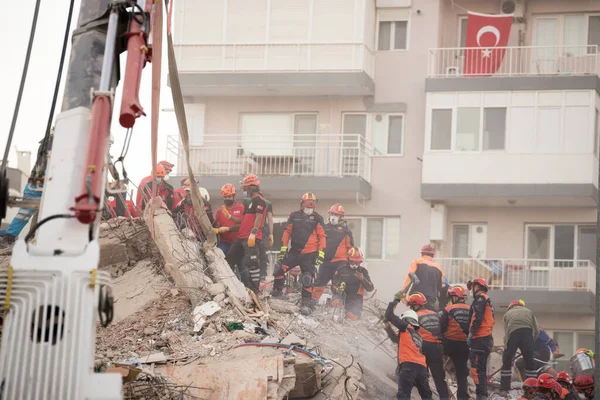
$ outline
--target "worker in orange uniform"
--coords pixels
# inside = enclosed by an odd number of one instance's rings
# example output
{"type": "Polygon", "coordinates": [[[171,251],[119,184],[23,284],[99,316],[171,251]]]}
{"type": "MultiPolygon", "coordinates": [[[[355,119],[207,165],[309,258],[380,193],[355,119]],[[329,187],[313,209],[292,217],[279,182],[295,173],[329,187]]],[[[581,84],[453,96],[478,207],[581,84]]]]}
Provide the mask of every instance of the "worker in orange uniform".
{"type": "Polygon", "coordinates": [[[590,400],[594,399],[595,388],[594,385],[594,380],[593,376],[586,374],[581,374],[576,377],[573,384],[574,388],[580,393],[583,394],[586,400],[590,400]]]}
{"type": "Polygon", "coordinates": [[[224,254],[227,254],[233,243],[237,238],[242,217],[244,210],[244,206],[236,201],[235,197],[236,191],[235,187],[232,184],[228,183],[221,188],[221,194],[224,205],[215,212],[215,233],[219,234],[219,242],[218,247],[222,250],[224,254]]]}
{"type": "Polygon", "coordinates": [[[445,378],[445,372],[443,359],[444,349],[442,343],[442,336],[440,315],[434,311],[425,308],[427,301],[424,295],[418,292],[415,292],[407,298],[407,305],[417,314],[420,327],[420,334],[423,340],[422,351],[425,356],[427,365],[431,373],[437,390],[441,400],[450,400],[450,395],[449,390],[445,378]]]}
{"type": "Polygon", "coordinates": [[[466,342],[469,330],[470,320],[469,313],[470,307],[466,304],[467,292],[462,286],[456,286],[449,289],[447,294],[452,303],[440,312],[440,319],[441,331],[444,337],[444,349],[445,353],[452,361],[455,368],[458,388],[457,395],[458,399],[468,399],[468,377],[469,371],[468,367],[469,353],[469,348],[466,342]]]}
{"type": "Polygon", "coordinates": [[[539,376],[537,380],[538,391],[536,397],[534,397],[534,400],[544,400],[555,399],[556,395],[555,387],[557,382],[553,376],[547,373],[544,373],[539,376]]]}
{"type": "Polygon", "coordinates": [[[429,386],[426,359],[423,353],[423,340],[420,334],[420,327],[417,314],[412,310],[408,310],[402,314],[400,318],[395,314],[394,310],[399,302],[395,301],[389,303],[385,315],[385,319],[399,330],[398,337],[398,364],[399,364],[397,400],[410,400],[412,390],[415,385],[422,399],[428,400],[432,399],[432,393],[429,386]]]}
{"type": "Polygon", "coordinates": [[[578,396],[574,390],[573,385],[573,380],[567,372],[563,371],[556,375],[555,379],[560,386],[561,386],[560,391],[560,399],[573,400],[578,399],[578,396]]]}
{"type": "Polygon", "coordinates": [[[519,400],[530,400],[534,399],[537,393],[538,388],[537,385],[537,378],[527,378],[523,383],[522,387],[523,393],[519,400]]]}
{"type": "Polygon", "coordinates": [[[267,205],[265,199],[262,195],[260,189],[260,181],[254,173],[245,177],[241,182],[243,191],[252,199],[248,204],[244,206],[244,210],[237,238],[226,255],[226,259],[233,272],[237,264],[242,282],[249,288],[258,294],[260,281],[259,248],[258,246],[263,237],[263,229],[266,218],[267,210],[267,205]]]}
{"type": "Polygon", "coordinates": [[[339,204],[334,204],[329,211],[329,220],[324,229],[326,237],[326,246],[324,252],[324,259],[323,263],[319,268],[318,274],[313,288],[312,297],[314,301],[318,301],[324,291],[326,286],[339,268],[347,264],[348,257],[347,254],[354,245],[353,240],[352,233],[343,219],[344,213],[344,208],[339,204]]]}
{"type": "MultiPolygon", "coordinates": [[[[411,293],[420,292],[427,298],[427,307],[434,311],[437,311],[437,304],[443,284],[444,276],[442,269],[433,259],[435,255],[435,249],[432,245],[426,244],[421,249],[421,257],[413,261],[409,269],[409,274],[413,273],[419,278],[419,283],[414,283],[411,289],[411,293]]],[[[410,275],[405,280],[404,286],[397,296],[401,297],[406,294],[411,284],[410,275]]]]}
{"type": "MultiPolygon", "coordinates": [[[[172,186],[168,184],[163,180],[166,175],[166,169],[162,165],[158,164],[156,167],[156,193],[163,201],[166,205],[170,211],[173,207],[173,190],[172,186]]],[[[144,210],[148,201],[152,195],[152,182],[150,179],[141,189],[143,194],[142,197],[142,201],[140,209],[144,210]]],[[[139,195],[139,189],[138,192],[139,195]]]]}
{"type": "Polygon", "coordinates": [[[299,264],[301,270],[302,296],[301,312],[306,315],[311,313],[315,306],[312,296],[313,281],[316,274],[316,265],[321,265],[324,260],[324,250],[326,246],[326,238],[324,230],[324,220],[315,210],[317,199],[313,193],[306,193],[301,197],[300,210],[292,212],[288,218],[287,225],[282,237],[282,245],[279,256],[279,262],[275,265],[273,295],[280,296],[284,288],[285,273],[299,264]]]}
{"type": "Polygon", "coordinates": [[[362,312],[364,295],[365,291],[370,292],[374,290],[374,286],[371,280],[368,272],[364,266],[362,266],[364,260],[362,253],[359,248],[353,247],[347,253],[347,263],[337,269],[332,281],[332,287],[334,294],[333,299],[330,305],[334,307],[344,306],[347,318],[352,320],[356,320],[360,318],[362,312]],[[341,303],[344,299],[344,304],[341,303]]]}
{"type": "Polygon", "coordinates": [[[493,347],[493,341],[492,330],[495,323],[494,310],[491,300],[487,294],[488,288],[487,282],[482,278],[476,278],[467,282],[467,289],[472,291],[473,300],[469,313],[470,325],[467,340],[470,350],[471,374],[476,386],[476,399],[479,400],[487,399],[488,394],[487,387],[487,361],[493,347]]]}

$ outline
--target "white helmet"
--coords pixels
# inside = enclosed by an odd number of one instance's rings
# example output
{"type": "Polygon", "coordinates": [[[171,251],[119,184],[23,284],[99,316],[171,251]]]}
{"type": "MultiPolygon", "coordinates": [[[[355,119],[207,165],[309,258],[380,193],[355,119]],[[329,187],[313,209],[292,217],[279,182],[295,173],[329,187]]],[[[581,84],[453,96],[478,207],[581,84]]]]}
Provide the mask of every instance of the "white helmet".
{"type": "Polygon", "coordinates": [[[205,188],[201,187],[199,188],[200,194],[204,200],[204,201],[208,202],[210,201],[210,197],[209,193],[205,188]]]}
{"type": "Polygon", "coordinates": [[[412,325],[416,327],[419,327],[418,316],[416,312],[412,310],[408,310],[403,313],[402,312],[401,318],[412,325]]]}

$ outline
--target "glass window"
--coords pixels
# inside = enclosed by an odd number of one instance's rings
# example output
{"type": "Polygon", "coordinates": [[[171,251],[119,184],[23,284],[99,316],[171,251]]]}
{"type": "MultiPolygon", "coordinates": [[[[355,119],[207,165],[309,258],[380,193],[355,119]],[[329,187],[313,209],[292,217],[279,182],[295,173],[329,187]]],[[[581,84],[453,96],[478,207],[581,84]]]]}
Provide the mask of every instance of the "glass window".
{"type": "Polygon", "coordinates": [[[595,265],[596,261],[596,227],[590,226],[580,226],[578,230],[578,254],[577,256],[578,260],[585,260],[593,262],[595,265]]]}
{"type": "Polygon", "coordinates": [[[575,226],[571,225],[555,225],[554,246],[554,260],[573,260],[575,253],[574,249],[575,231],[575,226]]]}
{"type": "Polygon", "coordinates": [[[540,259],[545,260],[549,259],[550,253],[550,227],[528,227],[527,236],[527,259],[540,259]]]}
{"type": "Polygon", "coordinates": [[[453,225],[453,231],[452,258],[464,258],[468,257],[469,241],[469,225],[453,225]]]}
{"type": "Polygon", "coordinates": [[[386,243],[385,258],[388,259],[394,259],[398,257],[400,252],[400,222],[400,218],[385,218],[385,245],[386,243]]]}
{"type": "Polygon", "coordinates": [[[457,113],[457,120],[456,141],[455,150],[460,151],[472,151],[479,150],[479,136],[480,108],[458,108],[457,113]]]}
{"type": "Polygon", "coordinates": [[[573,332],[554,332],[553,335],[554,340],[558,343],[560,350],[565,356],[565,358],[569,358],[573,356],[574,352],[574,336],[573,332]]]}
{"type": "MultiPolygon", "coordinates": [[[[588,27],[588,32],[587,45],[595,45],[600,46],[600,16],[589,16],[588,27]]],[[[594,51],[593,49],[589,49],[590,53],[594,51]]]]}
{"type": "Polygon", "coordinates": [[[403,128],[403,116],[399,115],[393,115],[389,117],[388,131],[387,140],[387,154],[402,154],[403,128]]]}
{"type": "Polygon", "coordinates": [[[362,220],[359,218],[345,218],[346,221],[348,226],[352,233],[354,244],[354,246],[358,247],[362,247],[361,239],[362,229],[362,220]]]}
{"type": "Polygon", "coordinates": [[[391,31],[392,23],[388,21],[381,21],[379,24],[378,50],[381,51],[390,50],[391,42],[391,31]]]}
{"type": "Polygon", "coordinates": [[[384,222],[383,218],[367,218],[367,227],[366,250],[366,258],[378,259],[382,259],[382,248],[383,228],[384,222]]]}
{"type": "Polygon", "coordinates": [[[403,50],[407,49],[407,45],[408,21],[395,21],[394,46],[394,50],[403,50]]]}
{"type": "Polygon", "coordinates": [[[367,121],[366,114],[344,114],[343,119],[343,134],[359,134],[364,137],[366,133],[366,129],[367,121]]]}
{"type": "Polygon", "coordinates": [[[504,150],[505,146],[506,118],[506,108],[484,108],[484,115],[483,150],[504,150]]]}
{"type": "Polygon", "coordinates": [[[432,112],[431,144],[431,150],[450,150],[451,148],[452,115],[452,110],[448,109],[434,109],[432,112]]]}
{"type": "Polygon", "coordinates": [[[462,47],[466,47],[467,26],[467,18],[465,17],[460,17],[459,24],[460,22],[460,26],[459,31],[460,29],[459,38],[459,47],[464,48],[462,47]]]}
{"type": "Polygon", "coordinates": [[[563,22],[563,44],[565,47],[564,54],[583,55],[585,51],[585,46],[587,43],[587,39],[585,29],[585,15],[565,15],[563,22]]]}
{"type": "Polygon", "coordinates": [[[577,335],[578,340],[577,347],[578,348],[583,348],[590,349],[594,350],[595,347],[594,334],[593,332],[585,332],[587,333],[578,332],[577,335]]]}

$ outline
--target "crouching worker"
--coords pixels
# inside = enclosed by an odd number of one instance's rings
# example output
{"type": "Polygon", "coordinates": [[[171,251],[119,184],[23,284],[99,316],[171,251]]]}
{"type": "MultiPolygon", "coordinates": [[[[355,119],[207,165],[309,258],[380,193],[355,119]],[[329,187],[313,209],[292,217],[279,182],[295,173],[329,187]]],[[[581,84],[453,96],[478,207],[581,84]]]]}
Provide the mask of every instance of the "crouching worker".
{"type": "Polygon", "coordinates": [[[358,248],[354,247],[348,251],[347,256],[348,263],[337,270],[333,278],[333,287],[334,295],[331,304],[332,307],[338,307],[343,306],[347,312],[347,318],[353,320],[359,319],[361,315],[363,306],[363,299],[365,291],[369,292],[374,290],[374,286],[370,279],[368,271],[362,266],[363,258],[361,251],[358,248]]]}
{"type": "Polygon", "coordinates": [[[432,393],[429,386],[426,360],[422,350],[423,341],[419,332],[420,327],[417,314],[411,310],[406,311],[400,318],[394,313],[395,308],[399,302],[395,301],[389,303],[385,315],[386,320],[399,329],[398,338],[398,362],[400,370],[398,376],[398,390],[396,399],[401,400],[410,400],[413,387],[417,387],[421,399],[428,400],[432,399],[432,393]]]}

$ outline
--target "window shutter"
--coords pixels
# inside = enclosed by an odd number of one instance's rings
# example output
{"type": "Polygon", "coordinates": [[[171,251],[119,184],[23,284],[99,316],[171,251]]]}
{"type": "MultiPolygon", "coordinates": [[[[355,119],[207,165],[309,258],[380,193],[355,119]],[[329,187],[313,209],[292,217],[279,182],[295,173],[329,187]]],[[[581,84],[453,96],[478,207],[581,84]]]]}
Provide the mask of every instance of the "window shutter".
{"type": "Polygon", "coordinates": [[[187,119],[189,139],[190,141],[190,146],[202,146],[205,126],[205,104],[194,103],[190,104],[185,104],[185,110],[187,119]]]}
{"type": "Polygon", "coordinates": [[[227,43],[264,43],[266,32],[266,0],[228,0],[228,6],[226,39],[227,43]]]}
{"type": "Polygon", "coordinates": [[[409,9],[399,8],[388,8],[384,9],[378,9],[378,21],[403,21],[409,19],[410,11],[409,9]]]}
{"type": "Polygon", "coordinates": [[[354,39],[354,20],[354,1],[342,0],[314,0],[312,43],[321,43],[352,42],[354,39]]]}
{"type": "Polygon", "coordinates": [[[270,26],[269,31],[269,42],[275,43],[280,42],[288,43],[303,42],[308,42],[309,8],[309,0],[277,0],[271,2],[270,26]]]}
{"type": "Polygon", "coordinates": [[[293,115],[289,114],[247,114],[242,116],[242,131],[241,144],[244,151],[252,153],[258,156],[288,156],[292,155],[293,147],[293,115]]]}
{"type": "Polygon", "coordinates": [[[188,0],[182,1],[180,7],[175,6],[177,14],[175,25],[175,40],[177,44],[221,43],[223,39],[224,7],[224,0],[188,0]]]}

